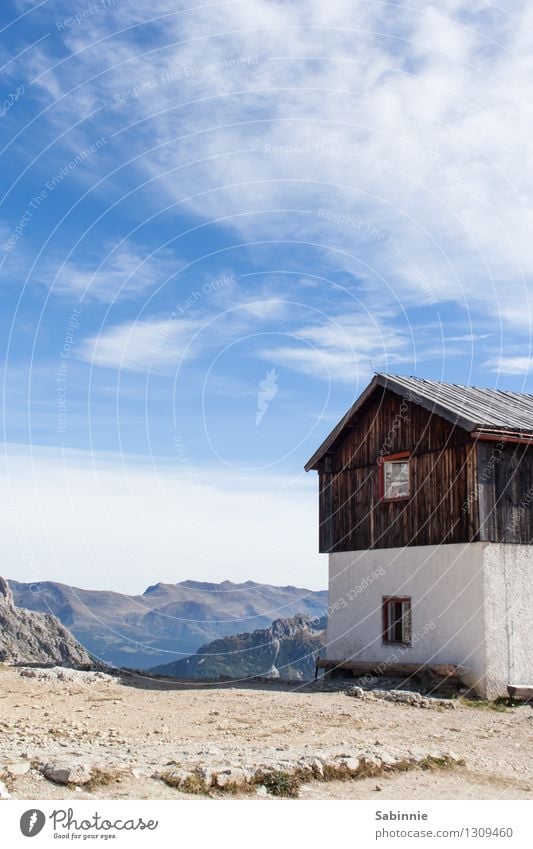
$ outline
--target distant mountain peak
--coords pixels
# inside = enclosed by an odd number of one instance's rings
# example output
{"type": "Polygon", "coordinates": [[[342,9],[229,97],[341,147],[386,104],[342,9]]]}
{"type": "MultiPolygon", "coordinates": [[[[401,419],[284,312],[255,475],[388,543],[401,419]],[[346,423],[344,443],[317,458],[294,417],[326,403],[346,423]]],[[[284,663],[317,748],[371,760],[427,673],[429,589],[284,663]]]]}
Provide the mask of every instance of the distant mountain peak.
{"type": "Polygon", "coordinates": [[[146,596],[154,592],[155,592],[163,586],[160,582],[153,585],[148,586],[145,590],[142,595],[146,596]]]}
{"type": "Polygon", "coordinates": [[[250,589],[257,586],[265,586],[250,580],[242,583],[236,583],[227,579],[220,582],[211,582],[199,581],[191,579],[187,579],[178,583],[177,586],[209,592],[226,591],[233,591],[241,589],[250,589]]]}
{"type": "Polygon", "coordinates": [[[151,671],[157,674],[173,677],[207,680],[221,678],[240,680],[252,677],[277,677],[300,680],[313,678],[316,658],[325,645],[326,616],[316,617],[300,613],[292,617],[276,619],[269,627],[220,638],[200,647],[195,655],[155,667],[151,671]]]}

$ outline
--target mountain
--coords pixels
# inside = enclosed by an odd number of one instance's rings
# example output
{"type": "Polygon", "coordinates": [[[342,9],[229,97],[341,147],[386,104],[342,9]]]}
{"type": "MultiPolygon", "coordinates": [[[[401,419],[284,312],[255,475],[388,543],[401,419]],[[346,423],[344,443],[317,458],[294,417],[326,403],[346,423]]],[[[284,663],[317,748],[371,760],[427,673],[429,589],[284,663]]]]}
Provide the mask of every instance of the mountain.
{"type": "Polygon", "coordinates": [[[86,668],[93,666],[93,660],[86,651],[61,624],[55,617],[49,614],[33,612],[15,607],[12,592],[4,578],[0,577],[0,662],[11,664],[32,664],[55,665],[86,668]]]}
{"type": "Polygon", "coordinates": [[[54,614],[93,655],[110,664],[138,668],[148,668],[175,658],[194,654],[202,645],[217,639],[246,631],[269,627],[274,619],[302,613],[319,618],[325,615],[328,592],[303,589],[290,586],[278,587],[250,581],[238,584],[227,581],[220,583],[206,583],[188,580],[175,584],[159,583],[149,587],[142,595],[131,596],[109,591],[85,590],[54,582],[22,583],[9,580],[16,604],[25,608],[54,614]]]}
{"type": "Polygon", "coordinates": [[[268,628],[226,637],[202,646],[194,656],[156,667],[149,671],[157,674],[180,678],[209,679],[225,678],[238,679],[261,676],[301,680],[314,678],[316,656],[325,646],[326,616],[318,620],[301,614],[290,619],[278,619],[268,628]]]}

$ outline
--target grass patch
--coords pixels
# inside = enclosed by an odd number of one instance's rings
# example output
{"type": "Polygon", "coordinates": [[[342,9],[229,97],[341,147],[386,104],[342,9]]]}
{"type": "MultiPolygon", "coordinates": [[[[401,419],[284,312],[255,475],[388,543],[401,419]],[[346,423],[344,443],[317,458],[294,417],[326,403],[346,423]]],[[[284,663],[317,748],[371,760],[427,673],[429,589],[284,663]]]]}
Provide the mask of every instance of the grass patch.
{"type": "Polygon", "coordinates": [[[494,705],[501,706],[506,708],[511,707],[517,707],[528,703],[519,699],[515,699],[509,696],[502,696],[494,700],[494,705]]]}
{"type": "Polygon", "coordinates": [[[179,789],[181,784],[182,779],[178,777],[171,771],[167,771],[159,775],[160,779],[168,786],[175,789],[179,789]]]}
{"type": "Polygon", "coordinates": [[[184,792],[197,795],[205,794],[207,791],[206,784],[204,779],[199,771],[195,771],[188,775],[181,784],[180,789],[184,792]]]}
{"type": "Polygon", "coordinates": [[[176,774],[172,769],[160,774],[160,779],[168,786],[186,793],[197,795],[205,795],[208,791],[205,780],[202,775],[199,769],[185,776],[176,774]]]}
{"type": "Polygon", "coordinates": [[[347,781],[355,777],[352,771],[344,764],[340,764],[334,767],[326,763],[323,768],[323,780],[326,781],[334,781],[332,780],[347,781]]]}
{"type": "Polygon", "coordinates": [[[233,796],[245,794],[254,794],[256,791],[256,786],[248,781],[244,780],[242,781],[228,782],[221,787],[217,785],[210,788],[210,792],[216,792],[222,796],[227,795],[233,796]]]}
{"type": "Polygon", "coordinates": [[[510,701],[507,697],[500,697],[494,701],[479,699],[473,699],[462,697],[459,701],[463,706],[481,710],[489,710],[501,713],[507,712],[506,711],[510,701]]]}
{"type": "Polygon", "coordinates": [[[290,773],[279,770],[273,770],[275,771],[255,774],[254,785],[264,785],[269,793],[274,796],[288,798],[297,798],[298,796],[300,787],[303,782],[304,776],[301,772],[290,773]]]}
{"type": "Polygon", "coordinates": [[[96,768],[92,771],[90,780],[84,784],[84,788],[92,792],[97,789],[114,783],[122,776],[119,770],[109,770],[98,768],[96,768]]]}
{"type": "Polygon", "coordinates": [[[438,757],[428,756],[413,766],[416,767],[427,770],[449,770],[454,768],[457,766],[465,766],[465,761],[462,759],[458,760],[454,760],[446,756],[438,757]]]}

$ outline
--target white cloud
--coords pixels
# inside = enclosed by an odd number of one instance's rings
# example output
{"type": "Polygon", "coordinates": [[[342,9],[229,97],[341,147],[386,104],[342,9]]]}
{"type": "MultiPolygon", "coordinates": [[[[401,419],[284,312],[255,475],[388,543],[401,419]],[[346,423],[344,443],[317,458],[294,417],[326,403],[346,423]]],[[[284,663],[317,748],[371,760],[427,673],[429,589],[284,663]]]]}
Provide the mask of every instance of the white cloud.
{"type": "Polygon", "coordinates": [[[289,305],[281,299],[272,298],[263,300],[242,300],[238,305],[245,313],[250,315],[253,319],[264,320],[282,317],[287,314],[289,305]]]}
{"type": "Polygon", "coordinates": [[[500,374],[529,376],[533,371],[533,357],[529,356],[510,356],[502,355],[502,356],[491,358],[484,363],[484,367],[500,374]]]}
{"type": "Polygon", "coordinates": [[[294,341],[292,345],[281,345],[260,350],[257,355],[268,361],[283,365],[317,379],[345,382],[353,386],[370,376],[374,370],[389,371],[392,366],[412,359],[407,334],[395,328],[377,313],[371,318],[362,312],[358,314],[332,315],[322,321],[292,330],[294,341]]]}
{"type": "Polygon", "coordinates": [[[181,318],[168,318],[132,322],[128,322],[105,329],[97,335],[83,340],[77,352],[80,357],[94,365],[145,372],[152,367],[157,370],[159,366],[171,365],[176,366],[185,358],[192,356],[191,341],[200,324],[194,320],[181,318]]]}
{"type": "Polygon", "coordinates": [[[166,253],[152,256],[149,252],[127,241],[117,247],[113,246],[103,252],[105,257],[91,262],[73,259],[63,262],[52,263],[49,259],[38,279],[45,283],[56,293],[109,302],[113,302],[126,298],[133,299],[144,293],[157,287],[164,287],[168,281],[180,268],[180,262],[166,253]]]}
{"type": "Polygon", "coordinates": [[[366,377],[372,372],[368,360],[361,362],[355,352],[301,347],[278,346],[278,347],[260,349],[258,356],[269,362],[285,366],[313,378],[331,381],[344,381],[352,386],[357,384],[362,376],[366,377]]]}
{"type": "MultiPolygon", "coordinates": [[[[158,207],[163,196],[202,218],[221,218],[245,239],[293,237],[321,244],[324,255],[371,282],[376,290],[386,286],[402,302],[450,301],[527,332],[530,320],[528,279],[533,275],[532,207],[533,165],[528,154],[532,109],[531,90],[533,9],[522,3],[512,14],[480,2],[445,0],[436,8],[425,4],[395,5],[354,1],[287,3],[258,0],[210,5],[175,14],[175,4],[162,0],[151,5],[150,16],[167,15],[148,30],[125,28],[140,18],[139,11],[121,5],[61,34],[74,56],[47,70],[53,63],[46,41],[33,56],[40,90],[56,99],[78,84],[75,94],[57,101],[50,113],[60,127],[96,104],[108,103],[101,115],[121,165],[142,153],[125,171],[129,180],[154,178],[152,201],[158,207]],[[322,208],[334,213],[337,220],[319,216],[322,208]],[[520,311],[508,304],[522,303],[520,311]]],[[[70,144],[79,147],[87,141],[80,128],[69,135],[70,144]]]]}
{"type": "Polygon", "coordinates": [[[316,481],[310,476],[297,479],[274,475],[245,474],[218,468],[191,468],[178,456],[175,465],[149,466],[124,456],[9,447],[1,486],[7,507],[2,513],[3,573],[23,581],[56,580],[88,588],[104,588],[127,592],[141,592],[156,581],[175,582],[189,578],[200,580],[255,580],[267,583],[323,588],[326,583],[325,561],[316,554],[316,481]]]}
{"type": "Polygon", "coordinates": [[[472,343],[480,341],[489,338],[492,334],[488,333],[482,334],[477,334],[472,333],[455,336],[449,336],[445,338],[445,342],[461,342],[472,343]]]}

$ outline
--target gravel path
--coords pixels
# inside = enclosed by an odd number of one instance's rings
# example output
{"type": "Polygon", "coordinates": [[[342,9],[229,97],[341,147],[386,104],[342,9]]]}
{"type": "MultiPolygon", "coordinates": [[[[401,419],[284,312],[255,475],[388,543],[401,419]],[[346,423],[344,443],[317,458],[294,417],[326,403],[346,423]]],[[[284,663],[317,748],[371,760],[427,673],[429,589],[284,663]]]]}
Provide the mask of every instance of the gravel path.
{"type": "Polygon", "coordinates": [[[210,783],[212,773],[224,772],[230,784],[236,776],[248,778],[258,769],[288,772],[305,763],[319,778],[325,764],[339,764],[349,776],[375,764],[375,776],[356,780],[306,781],[300,789],[300,798],[408,798],[530,798],[533,787],[533,710],[526,706],[497,711],[463,706],[450,710],[437,707],[429,709],[386,701],[349,698],[344,692],[266,682],[241,685],[191,685],[134,678],[118,679],[91,673],[31,671],[32,678],[5,666],[0,677],[0,774],[6,787],[14,798],[184,798],[184,784],[169,787],[157,776],[203,770],[203,779],[210,783]],[[425,762],[428,756],[437,760],[447,756],[465,764],[449,770],[416,770],[395,775],[392,771],[395,762],[425,762]]]}

